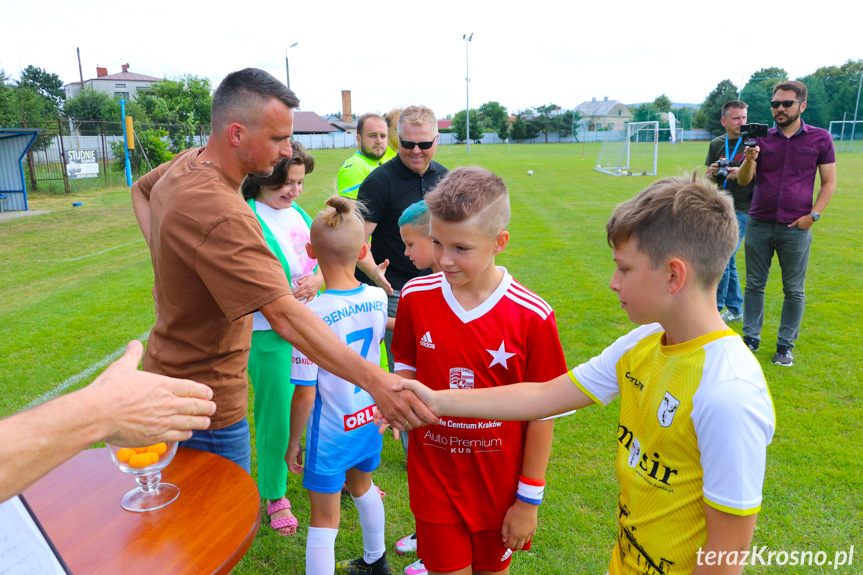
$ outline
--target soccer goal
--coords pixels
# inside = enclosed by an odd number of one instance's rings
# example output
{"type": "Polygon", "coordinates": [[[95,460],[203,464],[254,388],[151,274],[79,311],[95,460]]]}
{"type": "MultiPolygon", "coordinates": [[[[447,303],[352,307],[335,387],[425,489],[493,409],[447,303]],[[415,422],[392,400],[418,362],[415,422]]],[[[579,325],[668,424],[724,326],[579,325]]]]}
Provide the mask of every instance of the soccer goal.
{"type": "Polygon", "coordinates": [[[656,175],[657,171],[659,128],[659,121],[633,122],[625,125],[625,129],[618,132],[607,132],[609,139],[603,142],[595,169],[603,173],[616,176],[649,175],[656,175]]]}
{"type": "Polygon", "coordinates": [[[829,131],[834,141],[834,147],[837,152],[851,152],[855,150],[863,150],[863,120],[844,120],[842,121],[831,121],[829,125],[829,131]]]}

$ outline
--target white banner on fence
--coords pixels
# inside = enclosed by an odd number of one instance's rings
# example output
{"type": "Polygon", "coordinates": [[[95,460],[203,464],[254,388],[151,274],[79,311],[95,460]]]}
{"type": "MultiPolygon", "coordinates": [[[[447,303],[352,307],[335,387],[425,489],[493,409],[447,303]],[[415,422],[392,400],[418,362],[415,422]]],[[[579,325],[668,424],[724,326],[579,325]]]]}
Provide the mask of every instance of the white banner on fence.
{"type": "Polygon", "coordinates": [[[67,150],[66,153],[67,158],[66,169],[69,179],[92,178],[98,177],[99,173],[99,165],[97,162],[96,149],[90,149],[88,150],[67,150]]]}

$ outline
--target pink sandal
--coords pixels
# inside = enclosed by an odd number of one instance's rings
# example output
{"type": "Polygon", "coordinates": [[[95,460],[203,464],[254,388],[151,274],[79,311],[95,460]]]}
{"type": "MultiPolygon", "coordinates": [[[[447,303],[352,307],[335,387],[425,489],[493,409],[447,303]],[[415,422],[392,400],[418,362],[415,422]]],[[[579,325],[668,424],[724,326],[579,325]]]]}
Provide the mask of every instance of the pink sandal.
{"type": "MultiPolygon", "coordinates": [[[[293,516],[274,519],[270,520],[270,527],[280,535],[285,536],[292,535],[297,532],[298,524],[298,519],[293,516]],[[282,529],[292,529],[291,531],[283,534],[282,529]]],[[[267,514],[270,516],[279,511],[291,509],[291,504],[289,500],[284,497],[276,501],[272,502],[267,505],[267,514]]]]}

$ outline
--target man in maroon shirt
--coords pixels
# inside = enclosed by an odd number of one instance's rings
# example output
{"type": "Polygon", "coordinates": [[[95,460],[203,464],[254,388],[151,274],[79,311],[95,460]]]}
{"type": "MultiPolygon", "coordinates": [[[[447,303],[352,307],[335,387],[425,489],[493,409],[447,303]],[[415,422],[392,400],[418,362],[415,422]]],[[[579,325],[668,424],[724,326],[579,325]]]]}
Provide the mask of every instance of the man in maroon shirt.
{"type": "Polygon", "coordinates": [[[804,284],[812,238],[810,229],[820,218],[834,192],[836,184],[835,155],[831,136],[826,130],[806,125],[800,117],[807,106],[807,88],[802,82],[790,81],[775,85],[771,107],[776,127],[769,130],[767,137],[757,139],[757,146],[747,148],[738,176],[738,183],[746,186],[754,177],[756,183],[747,222],[745,249],[746,259],[746,284],[744,296],[744,341],[751,350],[757,351],[760,344],[764,310],[764,292],[774,252],[778,256],[782,277],[784,297],[774,364],[786,366],[793,365],[792,349],[798,336],[805,305],[804,284]],[[813,205],[813,194],[816,171],[820,177],[821,187],[813,205]]]}

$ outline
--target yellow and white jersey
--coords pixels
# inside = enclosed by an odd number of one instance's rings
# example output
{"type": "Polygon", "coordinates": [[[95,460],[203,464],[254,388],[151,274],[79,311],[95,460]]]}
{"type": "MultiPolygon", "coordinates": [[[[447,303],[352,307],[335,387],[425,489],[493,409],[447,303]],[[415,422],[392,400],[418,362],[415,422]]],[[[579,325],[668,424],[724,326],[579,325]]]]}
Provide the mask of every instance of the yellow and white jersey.
{"type": "Polygon", "coordinates": [[[767,445],[771,442],[775,426],[775,412],[760,365],[734,330],[718,331],[678,345],[664,345],[664,332],[658,323],[638,328],[622,337],[592,360],[573,369],[569,374],[577,386],[602,406],[620,395],[621,399],[616,470],[620,486],[618,509],[618,538],[609,567],[610,575],[668,575],[693,572],[697,551],[706,541],[704,504],[730,514],[749,515],[760,511],[767,445]]]}

